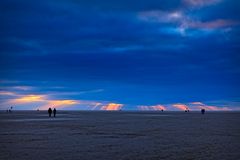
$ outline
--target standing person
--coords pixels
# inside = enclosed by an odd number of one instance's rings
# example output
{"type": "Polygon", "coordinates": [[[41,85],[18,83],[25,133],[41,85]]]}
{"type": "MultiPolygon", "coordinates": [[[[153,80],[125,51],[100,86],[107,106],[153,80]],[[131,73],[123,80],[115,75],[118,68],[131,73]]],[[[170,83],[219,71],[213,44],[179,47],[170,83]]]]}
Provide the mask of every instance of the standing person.
{"type": "Polygon", "coordinates": [[[205,113],[205,109],[201,109],[201,113],[204,114],[205,113]]]}
{"type": "Polygon", "coordinates": [[[52,109],[50,107],[48,110],[49,117],[51,117],[52,111],[52,109]]]}
{"type": "Polygon", "coordinates": [[[53,110],[54,118],[56,115],[56,108],[54,108],[53,110]]]}

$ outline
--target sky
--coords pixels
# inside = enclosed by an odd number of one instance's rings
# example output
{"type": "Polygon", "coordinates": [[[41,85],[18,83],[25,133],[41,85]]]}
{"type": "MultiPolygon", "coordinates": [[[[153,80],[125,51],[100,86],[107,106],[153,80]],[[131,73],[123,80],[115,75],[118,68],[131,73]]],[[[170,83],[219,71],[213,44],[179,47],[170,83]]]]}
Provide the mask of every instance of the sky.
{"type": "Polygon", "coordinates": [[[118,0],[90,0],[86,1],[80,0],[44,0],[40,1],[24,0],[0,0],[0,7],[0,96],[0,109],[6,110],[12,106],[17,110],[27,110],[46,109],[50,107],[67,110],[183,110],[187,109],[196,110],[203,108],[210,110],[224,111],[229,110],[240,110],[240,53],[240,1],[234,0],[118,0]]]}

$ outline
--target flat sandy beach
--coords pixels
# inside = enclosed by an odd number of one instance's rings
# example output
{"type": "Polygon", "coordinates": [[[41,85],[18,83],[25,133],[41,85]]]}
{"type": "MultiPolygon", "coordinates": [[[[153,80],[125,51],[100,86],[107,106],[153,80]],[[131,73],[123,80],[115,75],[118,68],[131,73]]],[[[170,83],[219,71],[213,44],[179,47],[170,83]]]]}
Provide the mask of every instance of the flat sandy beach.
{"type": "Polygon", "coordinates": [[[1,111],[0,116],[0,160],[7,160],[68,160],[72,159],[87,160],[157,160],[161,159],[180,160],[209,160],[235,160],[240,159],[240,112],[207,112],[204,116],[197,112],[192,112],[188,113],[180,112],[131,112],[119,111],[115,112],[95,111],[59,111],[56,118],[49,118],[46,111],[14,111],[11,114],[1,111]]]}

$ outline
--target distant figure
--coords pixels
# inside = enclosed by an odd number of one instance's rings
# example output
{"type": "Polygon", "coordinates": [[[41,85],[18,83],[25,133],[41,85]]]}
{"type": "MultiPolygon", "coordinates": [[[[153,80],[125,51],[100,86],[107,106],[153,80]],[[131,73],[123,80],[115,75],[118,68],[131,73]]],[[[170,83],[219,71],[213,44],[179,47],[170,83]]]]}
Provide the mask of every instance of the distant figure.
{"type": "Polygon", "coordinates": [[[56,115],[56,108],[54,108],[53,110],[54,118],[56,115]]]}
{"type": "Polygon", "coordinates": [[[10,113],[11,113],[13,108],[12,105],[8,111],[10,113]]]}
{"type": "Polygon", "coordinates": [[[48,110],[49,117],[51,117],[52,111],[52,109],[50,107],[48,110]]]}
{"type": "Polygon", "coordinates": [[[201,109],[201,113],[204,114],[205,113],[205,109],[201,109]]]}
{"type": "Polygon", "coordinates": [[[163,112],[165,110],[162,109],[161,111],[163,112]]]}

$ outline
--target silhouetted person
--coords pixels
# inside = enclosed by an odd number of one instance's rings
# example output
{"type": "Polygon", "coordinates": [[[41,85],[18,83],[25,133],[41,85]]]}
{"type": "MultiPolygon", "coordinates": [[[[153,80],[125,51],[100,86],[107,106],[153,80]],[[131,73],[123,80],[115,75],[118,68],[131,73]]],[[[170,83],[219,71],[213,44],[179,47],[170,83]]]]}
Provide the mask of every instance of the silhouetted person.
{"type": "Polygon", "coordinates": [[[56,115],[56,108],[54,108],[53,110],[54,118],[56,115]]]}
{"type": "Polygon", "coordinates": [[[13,108],[12,105],[8,111],[10,113],[11,113],[13,108]]]}
{"type": "Polygon", "coordinates": [[[162,109],[161,111],[163,112],[165,110],[162,109]]]}
{"type": "Polygon", "coordinates": [[[50,107],[48,110],[49,117],[51,117],[52,111],[52,109],[50,107]]]}
{"type": "Polygon", "coordinates": [[[201,109],[201,113],[204,114],[205,113],[205,109],[201,109]]]}

